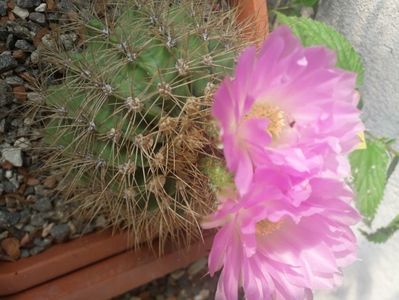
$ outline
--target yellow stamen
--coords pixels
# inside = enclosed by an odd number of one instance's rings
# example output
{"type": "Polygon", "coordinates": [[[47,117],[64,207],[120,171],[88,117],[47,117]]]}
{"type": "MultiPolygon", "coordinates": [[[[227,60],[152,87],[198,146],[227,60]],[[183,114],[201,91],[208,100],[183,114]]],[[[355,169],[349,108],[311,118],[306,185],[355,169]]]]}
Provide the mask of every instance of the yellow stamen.
{"type": "Polygon", "coordinates": [[[281,221],[275,222],[271,222],[267,220],[262,220],[256,224],[256,232],[258,236],[262,236],[264,237],[271,234],[272,233],[277,230],[281,227],[281,221]]]}
{"type": "Polygon", "coordinates": [[[267,130],[274,137],[278,137],[281,133],[283,129],[286,125],[286,118],[285,113],[281,109],[276,106],[265,103],[254,103],[250,111],[245,115],[245,119],[247,120],[255,118],[266,118],[269,122],[268,127],[264,130],[267,130]]]}

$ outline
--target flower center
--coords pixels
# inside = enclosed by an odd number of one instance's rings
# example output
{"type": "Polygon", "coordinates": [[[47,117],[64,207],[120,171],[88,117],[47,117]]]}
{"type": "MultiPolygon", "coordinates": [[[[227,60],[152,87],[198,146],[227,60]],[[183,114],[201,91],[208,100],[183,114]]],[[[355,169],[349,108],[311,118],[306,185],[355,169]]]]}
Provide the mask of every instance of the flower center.
{"type": "Polygon", "coordinates": [[[254,103],[250,111],[243,117],[247,120],[255,118],[266,118],[269,122],[268,126],[265,130],[269,131],[273,137],[277,137],[281,134],[282,130],[286,124],[286,120],[285,113],[280,109],[276,106],[265,103],[254,103]]]}
{"type": "Polygon", "coordinates": [[[259,236],[264,236],[262,237],[269,235],[280,228],[282,223],[282,221],[275,222],[271,222],[267,220],[262,220],[256,224],[256,234],[259,236]]]}

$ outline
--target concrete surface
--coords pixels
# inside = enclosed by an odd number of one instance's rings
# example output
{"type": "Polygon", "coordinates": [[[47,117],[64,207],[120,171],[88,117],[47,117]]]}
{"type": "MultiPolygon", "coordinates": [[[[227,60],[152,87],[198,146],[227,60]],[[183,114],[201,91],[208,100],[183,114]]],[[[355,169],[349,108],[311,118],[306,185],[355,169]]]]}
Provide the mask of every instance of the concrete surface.
{"type": "MultiPolygon", "coordinates": [[[[365,103],[363,118],[368,129],[379,135],[388,136],[395,138],[399,138],[399,0],[322,0],[316,18],[334,27],[348,38],[363,57],[366,69],[364,85],[361,90],[365,103]]],[[[361,260],[346,270],[343,286],[334,292],[316,294],[315,300],[330,300],[334,299],[347,300],[399,300],[399,232],[385,244],[381,245],[371,244],[359,235],[359,256],[361,260]]],[[[385,225],[390,220],[399,212],[399,168],[390,179],[385,195],[384,201],[377,214],[374,225],[376,227],[385,225]]]]}

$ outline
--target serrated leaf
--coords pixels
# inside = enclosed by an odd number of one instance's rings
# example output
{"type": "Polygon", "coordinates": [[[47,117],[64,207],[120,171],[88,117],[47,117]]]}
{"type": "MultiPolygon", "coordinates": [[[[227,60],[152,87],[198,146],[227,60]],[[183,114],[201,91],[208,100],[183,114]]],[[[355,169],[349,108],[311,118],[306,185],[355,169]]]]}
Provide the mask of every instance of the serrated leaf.
{"type": "Polygon", "coordinates": [[[356,204],[362,215],[371,220],[374,218],[377,209],[382,199],[387,179],[386,173],[388,168],[389,156],[385,144],[378,140],[367,140],[367,148],[354,151],[350,156],[350,161],[352,169],[353,181],[354,187],[357,193],[357,199],[356,204]]]}
{"type": "Polygon", "coordinates": [[[387,241],[399,228],[399,215],[397,215],[388,225],[388,226],[377,229],[376,231],[372,233],[368,233],[363,231],[361,231],[366,238],[370,241],[376,243],[383,243],[387,241]]]}
{"type": "Polygon", "coordinates": [[[357,73],[357,85],[359,86],[362,84],[364,75],[364,67],[359,54],[354,49],[348,40],[341,34],[331,27],[321,22],[309,18],[299,17],[289,17],[277,12],[277,18],[280,23],[288,25],[292,30],[294,34],[300,38],[303,45],[308,46],[323,45],[335,51],[337,55],[337,67],[357,73]]]}

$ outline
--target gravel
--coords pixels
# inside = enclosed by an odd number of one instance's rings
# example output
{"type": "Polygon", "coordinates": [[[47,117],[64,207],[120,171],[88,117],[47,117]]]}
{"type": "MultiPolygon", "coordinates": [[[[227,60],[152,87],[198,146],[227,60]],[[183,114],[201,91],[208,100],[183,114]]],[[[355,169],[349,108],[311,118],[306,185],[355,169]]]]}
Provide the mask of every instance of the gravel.
{"type": "Polygon", "coordinates": [[[6,149],[2,149],[1,152],[3,160],[10,162],[13,166],[17,167],[21,167],[22,165],[22,153],[21,149],[17,148],[4,148],[6,149]]]}
{"type": "Polygon", "coordinates": [[[16,1],[16,5],[17,5],[24,8],[33,8],[40,5],[41,4],[41,0],[18,0],[16,1]]]}
{"type": "Polygon", "coordinates": [[[15,69],[18,65],[17,61],[8,53],[4,53],[0,55],[0,74],[10,70],[15,69]]]}
{"type": "Polygon", "coordinates": [[[24,51],[31,52],[35,50],[35,48],[32,44],[25,40],[20,39],[15,42],[15,48],[20,49],[24,51]]]}
{"type": "Polygon", "coordinates": [[[39,12],[32,12],[31,14],[30,12],[29,19],[32,20],[32,21],[37,23],[41,25],[47,24],[46,23],[46,19],[44,14],[39,12]]]}
{"type": "Polygon", "coordinates": [[[29,16],[29,11],[26,9],[22,8],[18,6],[15,6],[13,10],[12,11],[15,15],[24,20],[29,16]]]}
{"type": "Polygon", "coordinates": [[[7,14],[7,5],[5,1],[6,0],[2,0],[1,2],[0,0],[0,16],[6,16],[7,14]]]}

